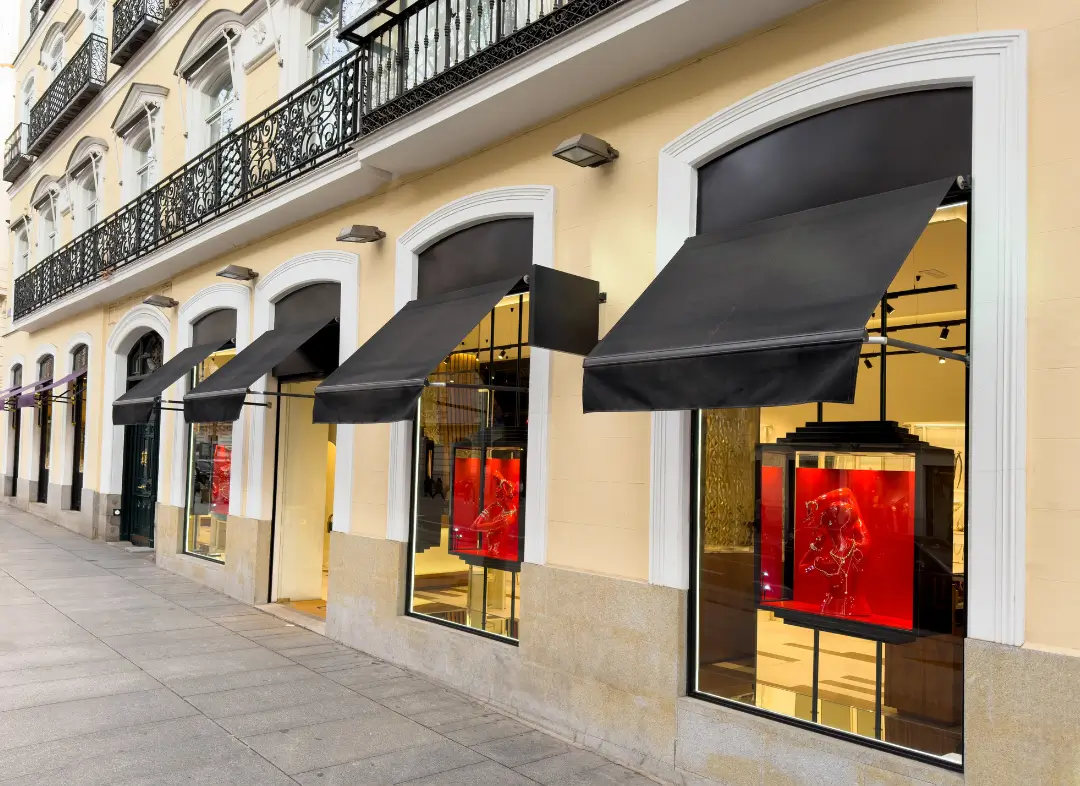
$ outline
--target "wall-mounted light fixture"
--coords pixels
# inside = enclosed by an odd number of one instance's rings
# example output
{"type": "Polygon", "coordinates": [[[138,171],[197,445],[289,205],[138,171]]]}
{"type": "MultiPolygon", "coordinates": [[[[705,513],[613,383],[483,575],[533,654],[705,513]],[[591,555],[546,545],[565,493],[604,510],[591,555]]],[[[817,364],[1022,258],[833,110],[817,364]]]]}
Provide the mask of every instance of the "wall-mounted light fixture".
{"type": "Polygon", "coordinates": [[[612,162],[619,156],[619,152],[604,140],[589,134],[583,133],[562,142],[551,154],[555,157],[581,167],[595,167],[612,162]]]}
{"type": "Polygon", "coordinates": [[[179,305],[179,301],[164,295],[151,295],[144,299],[143,304],[153,306],[160,308],[174,308],[179,305]]]}
{"type": "Polygon", "coordinates": [[[364,225],[352,225],[341,230],[337,237],[337,241],[342,242],[365,243],[375,242],[385,238],[386,234],[376,226],[364,225]]]}
{"type": "Polygon", "coordinates": [[[229,265],[215,273],[216,276],[232,280],[241,281],[251,281],[258,277],[258,273],[250,268],[237,265],[229,265]]]}

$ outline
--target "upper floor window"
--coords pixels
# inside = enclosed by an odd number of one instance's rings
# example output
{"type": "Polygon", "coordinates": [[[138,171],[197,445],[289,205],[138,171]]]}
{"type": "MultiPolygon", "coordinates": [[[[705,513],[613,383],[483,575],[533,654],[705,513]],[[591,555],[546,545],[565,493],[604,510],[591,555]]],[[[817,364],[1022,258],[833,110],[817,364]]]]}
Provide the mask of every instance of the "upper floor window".
{"type": "Polygon", "coordinates": [[[212,145],[230,132],[236,124],[237,106],[237,100],[230,69],[209,84],[206,94],[207,100],[206,105],[207,111],[205,115],[206,139],[207,145],[212,145]]]}
{"type": "Polygon", "coordinates": [[[75,176],[72,183],[73,190],[76,229],[77,233],[85,231],[95,225],[102,217],[100,168],[103,163],[100,155],[91,154],[89,162],[82,167],[75,176]]]}
{"type": "Polygon", "coordinates": [[[20,112],[20,122],[29,124],[30,120],[31,111],[36,99],[36,87],[34,78],[31,76],[24,82],[21,95],[20,112]]]}
{"type": "Polygon", "coordinates": [[[59,246],[59,228],[55,192],[50,191],[49,196],[38,205],[38,237],[39,259],[43,259],[56,251],[59,246]]]}
{"type": "Polygon", "coordinates": [[[105,37],[105,19],[106,7],[105,0],[91,0],[89,13],[87,15],[90,25],[90,33],[96,35],[105,37]]]}
{"type": "Polygon", "coordinates": [[[64,66],[64,47],[65,41],[63,31],[59,28],[52,36],[47,43],[43,51],[43,64],[48,72],[50,81],[56,78],[64,66]]]}
{"type": "Polygon", "coordinates": [[[14,234],[14,276],[17,277],[27,271],[29,267],[30,257],[30,243],[28,232],[27,223],[24,221],[16,230],[14,234]]]}
{"type": "Polygon", "coordinates": [[[337,38],[339,3],[334,0],[322,0],[311,9],[311,34],[306,43],[310,70],[309,77],[315,75],[335,62],[350,51],[347,43],[337,38]]]}

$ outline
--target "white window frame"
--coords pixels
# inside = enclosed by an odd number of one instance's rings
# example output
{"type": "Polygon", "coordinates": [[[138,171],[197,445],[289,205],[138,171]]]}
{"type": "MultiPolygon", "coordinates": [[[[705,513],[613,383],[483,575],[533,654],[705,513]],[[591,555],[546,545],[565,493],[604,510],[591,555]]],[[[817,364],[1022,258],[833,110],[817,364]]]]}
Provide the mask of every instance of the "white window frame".
{"type": "Polygon", "coordinates": [[[60,248],[60,229],[58,195],[55,191],[50,191],[36,207],[37,215],[37,246],[38,250],[37,262],[41,261],[60,248]]]}
{"type": "MultiPolygon", "coordinates": [[[[239,34],[237,34],[190,77],[188,83],[187,120],[188,126],[188,159],[196,156],[211,145],[210,122],[222,114],[225,109],[231,107],[233,114],[232,130],[243,123],[243,107],[240,76],[241,69],[236,68],[239,34]],[[226,79],[230,79],[232,98],[230,102],[219,107],[214,104],[214,95],[226,79]]],[[[221,136],[227,136],[228,131],[221,136]]]]}
{"type": "Polygon", "coordinates": [[[94,150],[76,170],[78,174],[71,178],[74,200],[75,233],[79,234],[88,230],[100,221],[103,216],[102,188],[104,156],[94,150]],[[92,210],[96,210],[96,215],[90,216],[92,210]]]}
{"type": "MultiPolygon", "coordinates": [[[[36,78],[31,74],[26,79],[23,84],[20,96],[21,97],[20,112],[20,122],[24,123],[28,126],[30,122],[31,111],[36,101],[36,78]]],[[[23,139],[24,144],[29,140],[23,139]]]]}
{"type": "Polygon", "coordinates": [[[146,103],[142,107],[143,118],[133,124],[123,136],[123,199],[125,203],[137,198],[154,186],[157,181],[159,170],[159,141],[161,137],[161,111],[157,105],[146,103]],[[140,184],[140,176],[145,172],[147,176],[146,187],[142,188],[140,184]],[[146,161],[140,161],[142,149],[145,144],[146,161]]]}
{"type": "MultiPolygon", "coordinates": [[[[340,9],[334,15],[330,23],[311,32],[304,42],[304,50],[306,74],[304,79],[308,79],[316,75],[321,69],[317,67],[314,59],[316,48],[329,38],[333,38],[339,26],[340,9]]],[[[318,12],[325,3],[313,3],[307,14],[312,28],[316,26],[318,19],[318,12]]],[[[332,7],[340,5],[334,0],[328,0],[328,4],[332,7]]],[[[346,51],[352,47],[346,45],[346,51]]]]}
{"type": "Polygon", "coordinates": [[[13,280],[30,269],[31,248],[28,221],[23,221],[13,234],[13,280]]]}
{"type": "Polygon", "coordinates": [[[63,69],[65,64],[65,37],[62,29],[58,29],[53,35],[52,39],[48,42],[43,50],[45,54],[42,59],[42,63],[48,75],[48,79],[50,84],[60,73],[63,69]]]}
{"type": "Polygon", "coordinates": [[[103,0],[87,0],[87,11],[86,16],[88,23],[88,36],[94,34],[104,37],[106,36],[106,23],[107,3],[103,0]]]}

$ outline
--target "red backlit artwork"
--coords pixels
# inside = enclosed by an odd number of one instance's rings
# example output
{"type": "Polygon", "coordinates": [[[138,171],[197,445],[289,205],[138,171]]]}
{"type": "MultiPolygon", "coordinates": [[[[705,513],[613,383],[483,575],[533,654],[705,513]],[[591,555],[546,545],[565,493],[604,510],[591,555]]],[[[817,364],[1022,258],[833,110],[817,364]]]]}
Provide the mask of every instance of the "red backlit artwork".
{"type": "Polygon", "coordinates": [[[520,562],[519,515],[520,459],[489,457],[483,466],[484,478],[483,508],[480,507],[481,461],[479,457],[459,457],[454,461],[453,507],[449,548],[450,552],[511,562],[520,562]]]}
{"type": "Polygon", "coordinates": [[[229,510],[231,470],[231,448],[217,443],[214,447],[212,466],[210,512],[227,516],[229,510]]]}
{"type": "Polygon", "coordinates": [[[762,467],[761,583],[763,605],[907,630],[913,628],[914,546],[914,472],[903,471],[800,468],[795,470],[794,537],[790,586],[785,594],[778,579],[783,575],[783,470],[778,467],[762,467]]]}

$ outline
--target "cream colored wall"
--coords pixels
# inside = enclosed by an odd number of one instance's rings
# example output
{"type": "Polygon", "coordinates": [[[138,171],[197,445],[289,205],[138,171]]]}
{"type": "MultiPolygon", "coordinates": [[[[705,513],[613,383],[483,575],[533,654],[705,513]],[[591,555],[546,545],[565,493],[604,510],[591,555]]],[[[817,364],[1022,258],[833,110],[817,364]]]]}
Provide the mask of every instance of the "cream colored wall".
{"type": "MultiPolygon", "coordinates": [[[[1075,414],[1080,383],[1079,278],[1072,257],[1080,239],[1080,201],[1075,197],[1080,165],[1071,130],[1080,122],[1080,6],[1072,0],[831,0],[760,34],[443,169],[396,185],[366,201],[273,236],[172,281],[173,295],[182,300],[213,280],[212,271],[229,262],[265,272],[301,252],[334,247],[335,231],[347,223],[377,223],[389,236],[380,244],[360,247],[360,340],[368,338],[393,312],[394,239],[420,218],[452,199],[486,188],[525,183],[551,184],[556,190],[556,266],[598,279],[609,300],[601,315],[603,331],[612,325],[652,279],[654,268],[657,152],[666,142],[723,107],[783,78],[843,57],[894,44],[966,32],[1026,27],[1029,31],[1030,110],[1030,454],[1028,643],[1033,646],[1080,649],[1080,575],[1075,567],[1080,539],[1080,504],[1068,493],[1080,462],[1080,417],[1075,414]],[[622,153],[615,166],[581,171],[549,157],[555,143],[584,129],[610,140],[622,153]]],[[[643,414],[581,415],[579,359],[557,355],[553,372],[548,561],[554,565],[644,580],[648,574],[649,418],[643,414]]],[[[353,531],[382,538],[385,533],[388,427],[366,426],[357,428],[353,531]]],[[[167,113],[166,122],[175,136],[178,121],[167,113]]],[[[175,63],[178,51],[163,60],[175,63]]]]}

